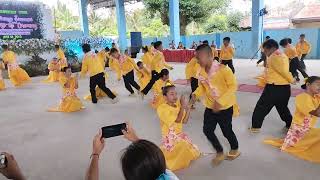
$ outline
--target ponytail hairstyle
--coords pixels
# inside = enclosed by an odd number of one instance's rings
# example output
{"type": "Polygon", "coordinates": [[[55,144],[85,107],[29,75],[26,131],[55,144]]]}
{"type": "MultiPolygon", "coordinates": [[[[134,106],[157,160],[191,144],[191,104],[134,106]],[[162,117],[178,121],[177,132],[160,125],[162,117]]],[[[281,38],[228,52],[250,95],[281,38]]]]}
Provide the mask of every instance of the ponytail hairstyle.
{"type": "Polygon", "coordinates": [[[318,76],[312,76],[308,77],[305,81],[305,84],[301,85],[301,88],[305,90],[307,89],[307,84],[311,84],[315,82],[316,81],[320,80],[320,77],[318,76]]]}
{"type": "Polygon", "coordinates": [[[162,69],[159,75],[160,77],[161,78],[167,75],[169,75],[169,70],[167,69],[162,69]]]}
{"type": "Polygon", "coordinates": [[[148,46],[143,46],[142,49],[143,51],[148,52],[149,51],[148,46]]]}

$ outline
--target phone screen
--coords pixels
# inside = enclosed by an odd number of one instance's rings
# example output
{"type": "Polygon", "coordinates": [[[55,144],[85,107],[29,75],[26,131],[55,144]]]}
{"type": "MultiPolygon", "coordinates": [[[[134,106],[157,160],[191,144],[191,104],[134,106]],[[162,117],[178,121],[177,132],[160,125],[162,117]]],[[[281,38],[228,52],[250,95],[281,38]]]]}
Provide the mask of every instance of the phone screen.
{"type": "Polygon", "coordinates": [[[120,124],[110,126],[102,127],[102,137],[105,138],[109,138],[117,136],[119,136],[123,135],[122,130],[125,130],[126,128],[126,124],[124,123],[120,124]]]}

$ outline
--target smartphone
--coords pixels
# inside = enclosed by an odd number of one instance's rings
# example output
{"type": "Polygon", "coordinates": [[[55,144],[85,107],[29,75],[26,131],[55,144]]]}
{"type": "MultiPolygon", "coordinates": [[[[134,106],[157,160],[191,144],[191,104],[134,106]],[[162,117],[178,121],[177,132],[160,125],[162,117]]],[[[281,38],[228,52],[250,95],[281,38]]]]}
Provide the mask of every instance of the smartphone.
{"type": "Polygon", "coordinates": [[[123,135],[122,130],[126,130],[126,123],[123,123],[119,124],[110,126],[102,127],[102,137],[105,138],[109,138],[117,136],[119,136],[123,135]]]}
{"type": "Polygon", "coordinates": [[[3,169],[7,167],[7,159],[5,155],[3,154],[1,154],[0,157],[0,169],[3,169]]]}

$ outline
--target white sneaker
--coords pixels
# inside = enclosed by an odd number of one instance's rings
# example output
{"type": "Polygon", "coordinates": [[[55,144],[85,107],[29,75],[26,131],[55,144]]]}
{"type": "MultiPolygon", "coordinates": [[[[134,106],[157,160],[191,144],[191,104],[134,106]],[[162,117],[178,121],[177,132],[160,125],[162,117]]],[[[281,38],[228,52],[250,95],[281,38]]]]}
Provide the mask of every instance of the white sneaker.
{"type": "Polygon", "coordinates": [[[117,98],[111,99],[111,103],[114,104],[118,103],[119,102],[119,98],[115,97],[117,98]]]}

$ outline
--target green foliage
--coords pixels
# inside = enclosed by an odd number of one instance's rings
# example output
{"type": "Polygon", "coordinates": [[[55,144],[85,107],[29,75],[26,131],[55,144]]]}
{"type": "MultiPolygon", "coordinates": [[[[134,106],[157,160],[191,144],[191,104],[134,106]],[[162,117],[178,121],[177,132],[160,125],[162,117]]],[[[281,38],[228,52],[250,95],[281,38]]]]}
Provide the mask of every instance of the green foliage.
{"type": "MultiPolygon", "coordinates": [[[[201,23],[201,22],[205,22],[210,15],[211,14],[217,12],[222,8],[226,6],[230,3],[230,0],[180,0],[180,4],[179,2],[180,8],[180,22],[181,34],[184,35],[186,34],[186,26],[192,22],[201,23]]],[[[160,15],[161,19],[164,24],[169,25],[169,1],[167,0],[142,0],[150,14],[155,14],[153,13],[158,12],[160,15]]]]}
{"type": "Polygon", "coordinates": [[[80,19],[78,16],[74,16],[71,11],[72,10],[68,9],[66,4],[62,4],[59,0],[57,2],[57,8],[54,9],[55,15],[55,23],[57,30],[79,30],[80,28],[80,19]]]}
{"type": "Polygon", "coordinates": [[[205,32],[207,33],[226,32],[236,32],[241,31],[241,28],[239,26],[240,21],[243,19],[244,15],[240,12],[232,12],[228,14],[213,14],[204,25],[205,32]]]}

